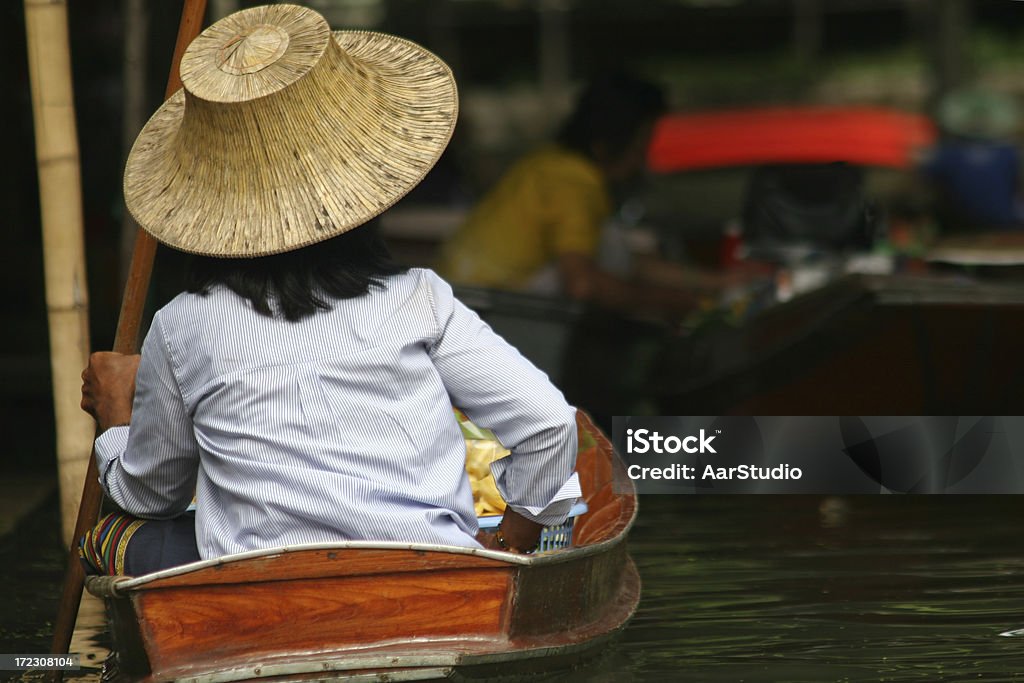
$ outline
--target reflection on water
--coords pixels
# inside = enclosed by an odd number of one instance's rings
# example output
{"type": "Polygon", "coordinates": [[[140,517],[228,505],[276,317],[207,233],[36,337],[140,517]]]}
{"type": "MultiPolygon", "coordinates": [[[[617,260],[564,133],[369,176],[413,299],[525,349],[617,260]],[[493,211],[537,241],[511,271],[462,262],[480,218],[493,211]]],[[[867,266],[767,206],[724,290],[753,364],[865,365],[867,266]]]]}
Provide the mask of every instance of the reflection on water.
{"type": "MultiPolygon", "coordinates": [[[[0,536],[0,644],[0,654],[40,654],[49,652],[53,627],[67,556],[61,545],[57,499],[54,495],[44,506],[21,521],[14,532],[0,536]]],[[[80,628],[74,635],[70,650],[81,655],[82,670],[65,674],[64,678],[79,683],[98,681],[100,668],[109,646],[102,601],[85,595],[80,610],[80,628]]],[[[0,680],[43,681],[49,678],[42,672],[19,673],[0,670],[0,680]]]]}
{"type": "Polygon", "coordinates": [[[80,655],[83,669],[74,678],[77,683],[87,683],[100,680],[100,667],[110,652],[110,635],[107,626],[103,600],[84,592],[80,606],[78,619],[69,650],[80,655]]]}
{"type": "MultiPolygon", "coordinates": [[[[1024,502],[1020,497],[888,496],[833,498],[806,496],[646,496],[629,545],[644,580],[643,600],[635,619],[618,639],[587,664],[551,680],[613,682],[680,680],[705,682],[942,681],[1024,681],[1024,561],[1018,517],[1024,502]]],[[[27,603],[5,601],[0,620],[10,644],[0,639],[0,652],[45,652],[64,558],[33,547],[24,570],[11,566],[8,544],[0,543],[4,585],[33,596],[27,603]]],[[[76,646],[101,658],[106,639],[99,610],[82,619],[94,632],[77,634],[76,646]]]]}

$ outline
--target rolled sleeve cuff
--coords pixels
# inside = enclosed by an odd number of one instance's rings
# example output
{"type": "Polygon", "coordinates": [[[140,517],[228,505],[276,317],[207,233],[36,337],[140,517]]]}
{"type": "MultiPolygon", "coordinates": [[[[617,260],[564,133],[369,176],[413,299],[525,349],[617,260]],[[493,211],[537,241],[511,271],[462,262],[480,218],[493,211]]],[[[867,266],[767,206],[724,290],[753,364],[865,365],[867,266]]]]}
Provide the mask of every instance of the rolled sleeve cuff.
{"type": "MultiPolygon", "coordinates": [[[[572,507],[582,495],[578,474],[573,472],[569,478],[549,501],[543,506],[520,505],[513,502],[508,503],[509,507],[522,516],[546,527],[561,524],[566,520],[572,507]]],[[[502,483],[501,471],[503,467],[502,459],[492,462],[492,471],[500,494],[508,502],[508,497],[502,483]]]]}
{"type": "Polygon", "coordinates": [[[106,491],[106,476],[110,465],[126,451],[130,429],[128,426],[118,426],[107,429],[95,440],[95,449],[99,480],[106,491]]]}

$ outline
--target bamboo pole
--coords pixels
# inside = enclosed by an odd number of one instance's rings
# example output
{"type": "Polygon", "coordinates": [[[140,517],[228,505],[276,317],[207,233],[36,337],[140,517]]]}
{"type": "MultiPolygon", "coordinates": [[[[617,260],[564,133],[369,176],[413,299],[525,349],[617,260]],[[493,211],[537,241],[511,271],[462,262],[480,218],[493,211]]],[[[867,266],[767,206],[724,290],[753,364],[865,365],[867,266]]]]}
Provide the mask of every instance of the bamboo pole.
{"type": "MultiPolygon", "coordinates": [[[[138,351],[140,326],[157,246],[155,241],[147,232],[137,231],[132,259],[125,286],[113,350],[120,353],[133,353],[138,351]]],[[[63,590],[55,623],[51,652],[55,654],[66,653],[70,644],[82,594],[84,575],[75,544],[69,550],[63,590]]],[[[207,0],[185,0],[165,95],[169,97],[181,87],[179,67],[182,54],[201,29],[207,0]]],[[[97,520],[102,500],[102,490],[99,484],[97,468],[94,455],[89,458],[88,469],[84,482],[74,539],[80,538],[97,520]]]]}
{"type": "Polygon", "coordinates": [[[73,100],[66,7],[64,1],[24,0],[43,239],[46,298],[54,405],[62,529],[65,542],[71,542],[78,502],[77,495],[85,476],[95,427],[91,418],[80,409],[81,370],[86,365],[89,351],[88,306],[78,145],[73,100]]]}

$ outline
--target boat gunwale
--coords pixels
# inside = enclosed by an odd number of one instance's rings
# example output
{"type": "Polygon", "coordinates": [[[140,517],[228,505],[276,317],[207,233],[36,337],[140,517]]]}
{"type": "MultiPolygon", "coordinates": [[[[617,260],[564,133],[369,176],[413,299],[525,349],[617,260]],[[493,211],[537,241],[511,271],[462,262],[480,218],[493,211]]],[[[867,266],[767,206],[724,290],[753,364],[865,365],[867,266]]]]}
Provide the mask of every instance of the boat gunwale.
{"type": "Polygon", "coordinates": [[[499,561],[511,567],[516,566],[528,567],[553,565],[572,561],[608,551],[625,540],[637,517],[637,506],[633,504],[630,516],[625,525],[614,537],[592,544],[531,555],[525,555],[493,550],[436,544],[393,542],[349,541],[290,545],[244,552],[191,563],[135,577],[111,576],[90,576],[85,580],[89,592],[100,597],[121,597],[125,592],[148,589],[148,585],[164,579],[177,577],[210,568],[249,560],[308,551],[365,550],[402,550],[472,556],[499,561]]]}

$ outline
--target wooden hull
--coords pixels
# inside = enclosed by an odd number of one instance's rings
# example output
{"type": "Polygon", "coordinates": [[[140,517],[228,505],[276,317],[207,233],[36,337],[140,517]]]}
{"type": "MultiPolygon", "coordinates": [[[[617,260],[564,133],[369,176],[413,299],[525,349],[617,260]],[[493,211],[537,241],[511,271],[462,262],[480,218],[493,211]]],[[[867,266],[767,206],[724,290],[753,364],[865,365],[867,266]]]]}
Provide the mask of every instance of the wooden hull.
{"type": "Polygon", "coordinates": [[[625,625],[639,602],[640,580],[623,542],[637,511],[633,490],[607,440],[582,416],[579,427],[598,442],[580,453],[579,472],[590,511],[577,520],[575,547],[529,557],[493,551],[413,544],[353,542],[262,551],[202,562],[137,578],[107,577],[89,579],[89,590],[106,598],[122,671],[129,679],[152,681],[190,680],[203,681],[342,679],[359,680],[421,680],[490,669],[489,664],[514,661],[527,666],[547,657],[571,658],[605,640],[625,625]]]}
{"type": "Polygon", "coordinates": [[[759,313],[741,327],[719,326],[673,342],[659,363],[656,383],[652,388],[662,415],[1017,415],[1024,411],[1024,396],[1017,381],[1024,369],[1018,346],[1024,330],[1024,290],[1009,282],[966,282],[959,278],[851,275],[759,313]]]}

